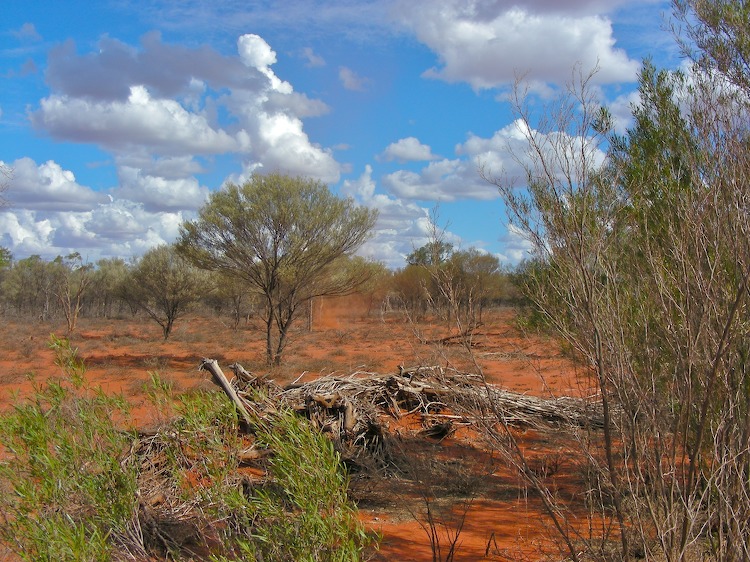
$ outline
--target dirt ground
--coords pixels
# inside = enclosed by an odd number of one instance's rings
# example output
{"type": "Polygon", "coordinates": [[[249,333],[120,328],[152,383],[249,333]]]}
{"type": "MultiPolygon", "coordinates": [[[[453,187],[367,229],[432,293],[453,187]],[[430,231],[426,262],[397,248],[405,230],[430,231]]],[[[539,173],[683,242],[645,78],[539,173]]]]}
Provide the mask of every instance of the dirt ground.
{"type": "MultiPolygon", "coordinates": [[[[178,320],[169,341],[162,340],[160,327],[146,318],[82,319],[70,339],[86,363],[89,380],[110,392],[124,394],[133,406],[134,419],[143,427],[153,423],[143,388],[153,371],[173,383],[178,391],[212,387],[209,374],[196,369],[203,358],[217,359],[222,366],[237,362],[255,374],[266,374],[281,384],[334,373],[346,375],[360,371],[384,374],[396,372],[400,366],[442,365],[468,372],[482,370],[488,381],[509,390],[541,396],[580,394],[572,367],[552,340],[524,336],[515,328],[513,308],[485,311],[482,325],[474,336],[473,358],[447,337],[455,333],[447,321],[411,322],[398,312],[384,313],[357,299],[339,299],[315,303],[310,330],[302,320],[287,348],[284,365],[270,370],[264,365],[264,339],[261,324],[251,321],[234,330],[221,318],[195,315],[178,320]]],[[[491,453],[476,433],[464,429],[439,442],[404,440],[404,446],[419,452],[424,462],[407,485],[392,486],[353,476],[353,495],[360,503],[360,515],[368,527],[382,534],[381,550],[371,556],[374,561],[433,561],[426,507],[431,507],[437,539],[444,560],[450,539],[462,523],[455,560],[539,560],[551,547],[553,539],[538,499],[530,494],[504,461],[491,453]]],[[[40,380],[60,373],[48,344],[50,333],[65,336],[64,323],[36,325],[6,320],[0,327],[0,409],[7,408],[30,392],[33,377],[40,380]]],[[[554,437],[530,434],[523,438],[524,447],[545,455],[555,451],[554,437]]],[[[417,421],[406,419],[392,422],[396,432],[417,421]]]]}

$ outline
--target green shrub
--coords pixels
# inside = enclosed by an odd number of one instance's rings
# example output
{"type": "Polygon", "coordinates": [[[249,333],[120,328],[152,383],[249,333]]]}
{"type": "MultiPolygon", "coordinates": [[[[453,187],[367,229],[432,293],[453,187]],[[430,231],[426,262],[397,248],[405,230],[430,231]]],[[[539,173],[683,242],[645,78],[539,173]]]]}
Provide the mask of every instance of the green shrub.
{"type": "Polygon", "coordinates": [[[65,341],[52,337],[52,346],[65,376],[36,386],[34,395],[0,418],[0,443],[4,449],[0,471],[0,539],[25,560],[110,560],[111,546],[128,535],[136,506],[137,472],[132,463],[122,462],[135,436],[117,428],[113,421],[113,413],[124,419],[127,415],[127,405],[121,397],[108,396],[85,385],[83,366],[74,349],[65,341]]]}
{"type": "Polygon", "coordinates": [[[278,486],[259,491],[252,500],[259,519],[254,533],[265,559],[304,561],[360,561],[362,552],[369,539],[357,518],[356,509],[347,496],[348,479],[344,471],[342,462],[331,441],[292,411],[286,410],[271,418],[270,423],[263,423],[257,433],[259,439],[274,452],[270,464],[270,472],[278,486]]]}
{"type": "Polygon", "coordinates": [[[67,341],[51,338],[63,376],[35,386],[33,395],[0,418],[0,541],[22,559],[32,561],[105,561],[123,559],[211,559],[215,561],[359,561],[370,539],[357,519],[356,509],[347,496],[348,479],[331,442],[288,409],[256,420],[258,446],[270,448],[269,481],[256,487],[243,480],[238,453],[247,443],[240,430],[235,408],[223,393],[201,391],[175,396],[171,385],[154,373],[146,391],[166,422],[155,435],[139,435],[118,428],[128,420],[128,405],[120,396],[109,396],[85,383],[85,366],[67,341]]]}

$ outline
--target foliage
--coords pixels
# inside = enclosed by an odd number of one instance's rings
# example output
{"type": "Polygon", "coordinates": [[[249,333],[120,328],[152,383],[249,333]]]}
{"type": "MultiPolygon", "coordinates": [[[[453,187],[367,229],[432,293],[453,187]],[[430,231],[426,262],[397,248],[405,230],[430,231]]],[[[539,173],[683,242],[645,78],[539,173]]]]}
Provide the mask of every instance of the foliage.
{"type": "Polygon", "coordinates": [[[0,418],[0,443],[6,452],[0,467],[0,539],[25,560],[111,560],[111,546],[129,535],[136,502],[136,466],[121,462],[134,436],[117,428],[112,415],[126,416],[128,408],[121,398],[105,396],[100,390],[88,388],[83,377],[84,369],[74,349],[65,341],[52,337],[52,346],[57,355],[57,362],[68,376],[36,386],[34,397],[16,406],[12,412],[0,418]]]}
{"type": "Polygon", "coordinates": [[[8,267],[12,262],[13,256],[12,258],[12,253],[8,249],[4,247],[0,247],[0,269],[8,267]]]}
{"type": "Polygon", "coordinates": [[[271,418],[260,422],[257,434],[259,441],[273,451],[270,463],[270,473],[282,487],[260,490],[252,500],[257,519],[253,535],[255,541],[256,557],[260,560],[319,561],[353,561],[362,559],[363,548],[371,541],[357,518],[356,510],[347,497],[348,479],[343,469],[343,464],[330,439],[313,429],[309,423],[290,410],[284,410],[271,418]]]}
{"type": "Polygon", "coordinates": [[[454,248],[452,244],[439,240],[431,240],[430,242],[414,250],[407,256],[406,261],[408,265],[425,266],[436,266],[445,263],[454,252],[454,248]]]}
{"type": "MultiPolygon", "coordinates": [[[[535,121],[521,89],[516,90],[515,106],[533,158],[526,165],[528,185],[525,191],[498,181],[513,222],[535,246],[536,262],[525,278],[527,293],[546,321],[568,344],[594,381],[603,404],[605,421],[602,439],[591,433],[580,440],[592,491],[588,499],[600,532],[588,539],[572,531],[560,501],[542,489],[550,517],[566,539],[571,558],[580,559],[580,542],[588,556],[607,560],[617,537],[616,559],[659,553],[667,560],[683,560],[693,551],[706,551],[721,560],[747,560],[750,487],[747,480],[750,413],[748,363],[750,280],[750,163],[747,97],[738,94],[735,86],[695,70],[689,84],[682,74],[659,71],[646,63],[640,77],[640,104],[634,108],[635,126],[621,137],[610,134],[611,121],[606,111],[598,108],[587,75],[580,76],[556,108],[535,121]]],[[[524,464],[523,452],[516,450],[519,466],[524,464]]]]}
{"type": "Polygon", "coordinates": [[[196,501],[207,518],[225,524],[208,526],[212,535],[205,541],[216,543],[211,560],[348,561],[362,560],[363,549],[372,541],[357,519],[356,509],[347,496],[348,480],[340,458],[329,440],[291,410],[283,409],[271,415],[255,419],[256,447],[269,449],[269,484],[250,488],[241,484],[238,452],[243,448],[234,407],[221,392],[199,392],[173,397],[171,386],[155,374],[149,387],[152,399],[176,417],[167,434],[172,436],[159,451],[169,460],[173,495],[182,494],[187,502],[196,501]],[[186,449],[192,458],[201,460],[197,463],[185,458],[186,449]],[[200,483],[197,487],[183,485],[187,481],[200,483]]]}
{"type": "Polygon", "coordinates": [[[274,174],[265,176],[257,175],[241,186],[232,185],[212,194],[209,202],[201,209],[197,220],[183,224],[178,245],[179,251],[201,268],[218,271],[242,279],[263,294],[265,302],[266,354],[268,364],[279,364],[286,346],[289,329],[298,314],[310,300],[316,297],[348,294],[364,283],[369,275],[366,268],[354,268],[345,276],[337,268],[343,257],[351,255],[366,240],[377,216],[376,212],[355,206],[354,201],[341,199],[333,195],[325,185],[313,180],[274,174]]]}
{"type": "Polygon", "coordinates": [[[3,277],[2,294],[4,300],[18,312],[45,321],[50,320],[58,311],[59,304],[55,294],[59,273],[59,264],[44,261],[39,255],[34,255],[13,263],[3,277]]]}
{"type": "Polygon", "coordinates": [[[458,250],[442,239],[440,233],[436,231],[428,243],[412,252],[407,258],[407,266],[396,272],[392,280],[393,289],[398,295],[404,307],[415,319],[430,310],[449,319],[452,314],[462,314],[467,327],[481,322],[482,312],[487,305],[504,299],[508,293],[509,280],[497,257],[472,248],[465,250],[458,250]]]}
{"type": "Polygon", "coordinates": [[[255,311],[260,295],[241,279],[221,272],[209,272],[208,278],[211,290],[202,300],[218,314],[228,314],[232,329],[237,330],[243,318],[249,318],[255,311]]]}
{"type": "Polygon", "coordinates": [[[129,273],[129,266],[122,258],[105,258],[97,261],[95,269],[91,273],[91,285],[87,292],[87,299],[86,304],[90,315],[108,318],[115,314],[123,304],[120,295],[120,289],[129,273]]]}
{"type": "Polygon", "coordinates": [[[750,5],[741,0],[672,0],[677,18],[685,27],[684,34],[689,41],[683,40],[681,44],[684,50],[699,66],[704,71],[710,74],[716,70],[738,88],[750,94],[750,5]]]}
{"type": "Polygon", "coordinates": [[[164,339],[168,339],[175,321],[189,310],[190,306],[197,302],[209,288],[203,274],[170,245],[163,245],[148,251],[133,268],[121,287],[121,296],[132,305],[144,311],[162,328],[164,339]]]}
{"type": "Polygon", "coordinates": [[[51,264],[55,269],[56,284],[55,295],[63,311],[67,324],[68,335],[74,331],[83,305],[83,298],[92,280],[91,273],[93,265],[84,263],[80,253],[74,252],[64,257],[58,256],[51,264]]]}
{"type": "Polygon", "coordinates": [[[171,385],[154,373],[146,391],[163,416],[161,430],[154,435],[136,435],[119,427],[128,421],[128,406],[119,396],[109,396],[87,384],[84,364],[68,342],[52,337],[52,344],[64,376],[35,387],[34,394],[0,418],[0,444],[3,456],[0,465],[0,541],[25,561],[50,560],[193,559],[199,551],[202,559],[223,560],[358,561],[370,542],[347,495],[348,479],[332,443],[289,409],[257,421],[257,446],[270,450],[268,483],[250,486],[239,471],[239,453],[246,442],[239,430],[235,408],[222,392],[194,392],[176,396],[171,385]]]}

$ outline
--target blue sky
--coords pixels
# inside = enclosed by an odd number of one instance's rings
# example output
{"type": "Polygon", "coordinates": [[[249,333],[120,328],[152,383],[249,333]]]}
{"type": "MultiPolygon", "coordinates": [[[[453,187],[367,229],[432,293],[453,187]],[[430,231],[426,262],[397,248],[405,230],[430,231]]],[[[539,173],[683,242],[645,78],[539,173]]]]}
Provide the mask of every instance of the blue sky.
{"type": "Polygon", "coordinates": [[[48,258],[78,250],[87,259],[139,256],[155,245],[175,240],[182,221],[193,218],[210,193],[227,181],[241,182],[255,172],[276,171],[321,179],[334,191],[380,211],[374,235],[360,253],[395,268],[403,265],[404,256],[427,241],[434,210],[448,240],[461,248],[477,247],[512,265],[523,257],[526,244],[509,228],[496,188],[479,178],[480,163],[513,175],[519,170],[505,149],[519,140],[505,96],[519,73],[528,77],[532,95],[541,103],[568,80],[576,64],[587,70],[598,63],[594,84],[622,127],[627,127],[639,64],[648,56],[661,66],[679,65],[676,47],[665,27],[670,2],[650,0],[520,0],[516,2],[485,0],[285,0],[163,0],[33,1],[5,0],[0,28],[0,161],[14,171],[5,196],[11,204],[0,212],[0,243],[20,259],[36,253],[48,258]]]}

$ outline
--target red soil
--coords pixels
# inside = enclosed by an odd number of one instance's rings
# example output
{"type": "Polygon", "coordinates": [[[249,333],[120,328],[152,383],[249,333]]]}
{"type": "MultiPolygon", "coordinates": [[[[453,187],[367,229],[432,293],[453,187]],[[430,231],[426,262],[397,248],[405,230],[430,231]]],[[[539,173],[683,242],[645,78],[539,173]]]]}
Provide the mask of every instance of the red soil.
{"type": "MultiPolygon", "coordinates": [[[[335,372],[347,374],[357,371],[384,373],[395,372],[399,365],[449,365],[468,372],[483,371],[488,381],[510,390],[538,395],[579,393],[571,366],[553,342],[539,337],[523,337],[513,325],[514,311],[510,309],[488,311],[474,337],[474,360],[450,339],[445,346],[434,343],[455,333],[446,322],[409,323],[398,313],[383,314],[360,299],[339,299],[316,303],[312,311],[312,327],[308,331],[305,318],[293,335],[282,366],[271,369],[264,367],[264,340],[261,325],[245,325],[234,331],[218,318],[195,316],[178,320],[169,341],[162,340],[160,327],[144,318],[102,319],[83,319],[69,339],[85,361],[89,380],[109,392],[127,395],[138,425],[150,425],[153,421],[143,388],[153,371],[174,384],[178,392],[212,385],[209,375],[196,369],[203,357],[216,358],[223,367],[237,361],[253,372],[266,374],[280,383],[335,372]]],[[[530,496],[513,472],[496,459],[496,465],[485,473],[487,484],[469,506],[460,538],[457,560],[538,560],[551,544],[551,532],[538,499],[530,496]]],[[[31,391],[30,372],[39,380],[60,374],[48,345],[48,334],[65,335],[64,324],[44,325],[7,321],[0,328],[0,409],[5,409],[31,391]]],[[[382,545],[374,560],[433,561],[429,537],[418,521],[427,493],[405,489],[403,497],[391,489],[392,499],[381,507],[362,506],[361,517],[368,527],[382,533],[382,545]]],[[[466,459],[469,455],[488,455],[475,434],[462,429],[440,444],[441,458],[466,459]]],[[[523,446],[548,451],[554,445],[530,438],[523,446]]],[[[464,507],[463,500],[454,502],[454,511],[464,507]]],[[[442,534],[442,553],[446,553],[446,534],[442,534]]],[[[443,516],[449,532],[455,523],[443,516]]]]}

